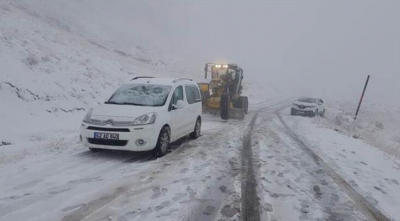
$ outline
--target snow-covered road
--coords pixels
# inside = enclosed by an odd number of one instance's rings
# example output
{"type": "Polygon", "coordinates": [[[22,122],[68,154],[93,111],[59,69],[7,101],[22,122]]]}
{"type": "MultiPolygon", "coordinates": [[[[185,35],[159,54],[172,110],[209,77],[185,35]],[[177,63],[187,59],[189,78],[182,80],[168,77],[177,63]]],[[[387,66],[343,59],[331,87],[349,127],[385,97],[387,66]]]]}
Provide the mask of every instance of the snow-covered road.
{"type": "MultiPolygon", "coordinates": [[[[37,153],[28,153],[23,157],[0,165],[0,221],[14,220],[114,220],[118,221],[133,220],[325,220],[386,220],[385,215],[396,216],[384,199],[372,202],[373,198],[366,196],[360,189],[356,189],[360,194],[356,197],[340,179],[348,181],[338,167],[332,166],[331,161],[335,155],[325,150],[316,151],[299,139],[310,139],[310,132],[299,126],[313,119],[288,116],[286,108],[290,103],[285,100],[270,100],[256,104],[244,121],[233,120],[225,121],[216,116],[204,115],[203,134],[198,140],[182,139],[173,145],[170,154],[155,160],[150,153],[136,153],[112,151],[93,153],[81,146],[74,135],[66,135],[64,142],[69,147],[51,151],[39,148],[37,153]],[[338,170],[339,179],[334,177],[330,168],[338,170]]],[[[392,185],[390,191],[398,191],[400,186],[392,185]]],[[[392,198],[393,206],[399,205],[397,200],[392,198]]]]}
{"type": "Polygon", "coordinates": [[[213,116],[205,116],[203,124],[203,136],[196,140],[183,139],[173,145],[171,152],[162,158],[155,159],[148,153],[137,153],[110,151],[93,153],[82,147],[79,143],[71,141],[71,145],[67,148],[59,151],[44,151],[40,153],[25,156],[16,162],[4,164],[0,167],[0,220],[189,220],[214,220],[220,217],[238,219],[240,208],[240,153],[242,135],[246,125],[246,121],[223,121],[213,116]]]}
{"type": "MultiPolygon", "coordinates": [[[[359,162],[371,160],[370,153],[375,154],[377,159],[372,160],[371,164],[384,158],[384,153],[356,139],[338,134],[334,131],[316,127],[311,121],[318,122],[319,118],[313,119],[289,116],[290,110],[284,109],[272,113],[268,111],[260,111],[253,134],[255,141],[252,145],[254,154],[255,166],[258,179],[258,196],[260,200],[260,220],[397,220],[399,214],[393,209],[399,205],[398,195],[400,189],[397,183],[396,169],[398,165],[395,161],[389,160],[387,164],[377,163],[386,171],[379,174],[358,167],[359,162]],[[346,149],[349,153],[355,148],[354,143],[364,149],[364,156],[359,156],[353,151],[348,161],[338,159],[338,155],[326,144],[336,140],[335,149],[340,149],[341,157],[346,159],[346,149]],[[353,177],[348,173],[355,169],[358,178],[353,177]],[[376,195],[382,194],[382,189],[389,190],[392,196],[383,190],[383,198],[376,195]],[[384,180],[393,185],[381,185],[384,180]],[[313,145],[309,145],[309,141],[314,141],[313,145]],[[387,202],[392,202],[392,205],[387,205],[387,202]],[[372,178],[371,173],[376,175],[372,178]],[[331,135],[326,136],[325,132],[331,135]],[[382,199],[379,203],[377,199],[382,199]]],[[[370,169],[378,171],[379,167],[375,163],[375,167],[370,169]]]]}

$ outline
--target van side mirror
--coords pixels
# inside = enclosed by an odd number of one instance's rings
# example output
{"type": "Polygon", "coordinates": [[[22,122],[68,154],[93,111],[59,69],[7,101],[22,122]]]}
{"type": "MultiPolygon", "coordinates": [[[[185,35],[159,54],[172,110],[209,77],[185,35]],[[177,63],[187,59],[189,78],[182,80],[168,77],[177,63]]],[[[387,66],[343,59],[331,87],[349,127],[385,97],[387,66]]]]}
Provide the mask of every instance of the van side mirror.
{"type": "Polygon", "coordinates": [[[177,104],[174,104],[172,105],[173,109],[182,109],[184,106],[184,104],[183,100],[179,100],[178,99],[177,104]]]}

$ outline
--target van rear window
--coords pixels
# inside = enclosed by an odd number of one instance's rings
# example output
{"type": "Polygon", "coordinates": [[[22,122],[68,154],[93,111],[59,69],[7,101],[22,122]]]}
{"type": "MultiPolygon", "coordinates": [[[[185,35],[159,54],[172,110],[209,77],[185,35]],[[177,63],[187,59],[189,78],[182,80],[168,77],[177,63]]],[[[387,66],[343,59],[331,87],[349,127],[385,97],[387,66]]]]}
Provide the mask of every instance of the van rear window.
{"type": "Polygon", "coordinates": [[[201,96],[198,87],[194,85],[185,85],[185,90],[188,103],[191,104],[202,101],[201,100],[201,96]]]}

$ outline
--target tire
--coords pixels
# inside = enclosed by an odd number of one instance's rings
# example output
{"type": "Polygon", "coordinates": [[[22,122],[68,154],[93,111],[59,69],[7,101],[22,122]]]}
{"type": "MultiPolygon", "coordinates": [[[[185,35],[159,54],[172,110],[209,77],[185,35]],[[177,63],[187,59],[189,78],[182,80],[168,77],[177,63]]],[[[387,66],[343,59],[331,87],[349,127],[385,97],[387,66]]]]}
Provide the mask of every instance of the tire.
{"type": "Polygon", "coordinates": [[[153,154],[157,157],[161,157],[165,155],[169,147],[170,143],[170,131],[168,127],[163,127],[160,132],[157,142],[156,146],[153,151],[153,154]]]}
{"type": "Polygon", "coordinates": [[[189,135],[191,139],[196,139],[200,137],[201,135],[201,122],[200,118],[198,118],[195,125],[194,131],[189,135]]]}
{"type": "Polygon", "coordinates": [[[229,119],[230,101],[230,97],[229,94],[224,94],[221,96],[220,107],[220,114],[222,119],[227,120],[229,119]]]}
{"type": "Polygon", "coordinates": [[[249,97],[245,96],[242,98],[244,99],[243,104],[244,108],[243,106],[244,112],[246,115],[248,112],[248,98],[249,97]]]}
{"type": "Polygon", "coordinates": [[[248,97],[246,96],[240,96],[234,103],[234,105],[233,103],[234,108],[242,109],[246,115],[248,112],[248,97]]]}
{"type": "Polygon", "coordinates": [[[319,114],[318,110],[318,108],[312,115],[312,117],[318,116],[318,112],[319,114]]]}
{"type": "Polygon", "coordinates": [[[324,111],[319,115],[322,117],[323,117],[325,113],[325,108],[324,111]]]}
{"type": "Polygon", "coordinates": [[[102,151],[102,149],[94,148],[89,148],[90,151],[94,152],[98,152],[102,151]]]}
{"type": "Polygon", "coordinates": [[[295,113],[294,109],[291,109],[291,115],[294,115],[292,116],[296,115],[296,111],[295,113]]]}
{"type": "Polygon", "coordinates": [[[243,97],[239,97],[239,98],[233,101],[233,107],[238,109],[242,109],[243,107],[243,97]]]}

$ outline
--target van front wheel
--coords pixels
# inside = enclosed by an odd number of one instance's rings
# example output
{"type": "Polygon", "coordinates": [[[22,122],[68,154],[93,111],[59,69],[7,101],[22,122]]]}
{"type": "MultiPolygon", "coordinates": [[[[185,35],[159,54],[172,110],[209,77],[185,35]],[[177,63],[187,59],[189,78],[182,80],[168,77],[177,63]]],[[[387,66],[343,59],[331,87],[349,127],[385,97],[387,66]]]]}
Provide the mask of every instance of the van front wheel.
{"type": "Polygon", "coordinates": [[[160,132],[156,146],[153,151],[153,154],[158,157],[161,157],[165,155],[169,147],[170,143],[170,135],[169,128],[167,127],[163,127],[160,132]]]}
{"type": "Polygon", "coordinates": [[[190,134],[190,138],[192,139],[196,139],[200,137],[201,133],[201,122],[200,118],[198,118],[195,125],[194,131],[191,133],[190,134]]]}

